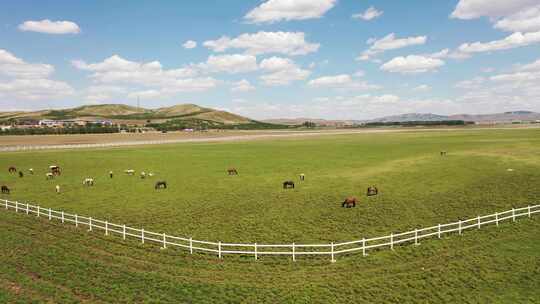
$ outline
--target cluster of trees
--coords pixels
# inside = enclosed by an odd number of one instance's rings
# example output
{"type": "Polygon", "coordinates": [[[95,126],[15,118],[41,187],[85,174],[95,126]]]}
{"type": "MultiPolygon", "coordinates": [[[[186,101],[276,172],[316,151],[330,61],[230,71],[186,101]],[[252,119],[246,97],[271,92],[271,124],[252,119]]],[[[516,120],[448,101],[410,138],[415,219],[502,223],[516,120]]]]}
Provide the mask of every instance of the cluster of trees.
{"type": "Polygon", "coordinates": [[[395,126],[411,127],[420,126],[462,126],[472,124],[475,122],[468,122],[461,120],[446,120],[444,121],[416,121],[394,122],[372,122],[361,125],[358,127],[374,127],[395,126]]]}
{"type": "Polygon", "coordinates": [[[285,129],[289,126],[253,121],[249,123],[239,124],[225,124],[213,121],[198,119],[192,118],[194,119],[178,119],[172,120],[162,123],[151,123],[146,125],[146,127],[154,128],[159,131],[176,131],[188,129],[192,129],[198,131],[212,129],[235,130],[251,130],[274,129],[285,129]]]}
{"type": "Polygon", "coordinates": [[[38,128],[13,128],[2,130],[0,130],[0,135],[33,135],[66,134],[93,134],[114,133],[118,133],[120,128],[113,126],[87,125],[89,126],[79,126],[59,128],[42,127],[38,128]]]}

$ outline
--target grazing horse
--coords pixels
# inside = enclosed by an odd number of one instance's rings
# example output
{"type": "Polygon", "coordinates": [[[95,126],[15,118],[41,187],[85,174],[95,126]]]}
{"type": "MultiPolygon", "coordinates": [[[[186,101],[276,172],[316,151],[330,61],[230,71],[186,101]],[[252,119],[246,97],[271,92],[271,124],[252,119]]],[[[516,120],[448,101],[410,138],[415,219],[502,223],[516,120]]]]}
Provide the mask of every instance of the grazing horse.
{"type": "Polygon", "coordinates": [[[228,174],[229,175],[238,175],[238,171],[234,168],[230,168],[227,170],[228,174]]]}
{"type": "Polygon", "coordinates": [[[299,176],[301,181],[304,181],[305,179],[305,174],[303,173],[302,172],[299,176]]]}
{"type": "Polygon", "coordinates": [[[8,168],[8,172],[11,173],[16,173],[17,171],[16,167],[12,166],[8,168]]]}
{"type": "Polygon", "coordinates": [[[355,207],[356,205],[357,200],[356,197],[347,197],[342,204],[342,207],[346,207],[348,208],[355,207]]]}
{"type": "Polygon", "coordinates": [[[375,186],[371,186],[367,188],[367,196],[373,196],[378,195],[378,188],[375,186]]]}
{"type": "Polygon", "coordinates": [[[56,185],[55,188],[56,193],[59,194],[60,194],[60,186],[58,185],[56,185]]]}
{"type": "Polygon", "coordinates": [[[29,172],[32,176],[34,173],[34,172],[33,168],[29,168],[31,169],[28,169],[29,172]]]}
{"type": "Polygon", "coordinates": [[[109,171],[109,175],[112,180],[113,177],[113,171],[109,171]]]}
{"type": "Polygon", "coordinates": [[[447,151],[441,151],[440,154],[440,156],[447,156],[447,151]]]}
{"type": "Polygon", "coordinates": [[[156,190],[162,188],[166,189],[167,187],[167,182],[165,181],[159,181],[155,183],[155,188],[156,190]]]}
{"type": "Polygon", "coordinates": [[[54,179],[54,174],[52,173],[46,173],[46,177],[47,181],[49,179],[54,179]]]}
{"type": "Polygon", "coordinates": [[[123,171],[128,175],[134,175],[135,171],[136,170],[130,169],[125,170],[123,171]]]}
{"type": "Polygon", "coordinates": [[[83,185],[88,186],[93,186],[94,184],[94,178],[85,178],[83,181],[83,185]]]}
{"type": "Polygon", "coordinates": [[[295,187],[295,186],[294,182],[289,180],[290,181],[287,181],[283,182],[283,189],[286,189],[290,188],[294,189],[295,187]]]}
{"type": "Polygon", "coordinates": [[[140,177],[141,179],[145,179],[146,178],[146,174],[143,170],[143,172],[141,172],[140,177]]]}
{"type": "Polygon", "coordinates": [[[19,177],[22,178],[24,177],[24,175],[22,171],[19,171],[19,177]]]}
{"type": "Polygon", "coordinates": [[[2,187],[1,185],[1,193],[4,194],[10,194],[10,190],[7,186],[3,185],[2,187]]]}

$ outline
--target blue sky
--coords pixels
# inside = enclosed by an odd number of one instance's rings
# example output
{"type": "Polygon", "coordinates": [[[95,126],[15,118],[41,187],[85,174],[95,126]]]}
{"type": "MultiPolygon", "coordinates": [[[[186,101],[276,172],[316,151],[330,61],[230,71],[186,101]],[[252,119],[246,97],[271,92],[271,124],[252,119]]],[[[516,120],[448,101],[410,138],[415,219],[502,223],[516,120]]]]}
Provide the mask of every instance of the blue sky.
{"type": "Polygon", "coordinates": [[[516,110],[540,110],[540,6],[537,0],[451,0],[379,1],[345,0],[177,1],[18,1],[4,3],[0,15],[0,104],[3,110],[29,110],[106,103],[136,104],[138,97],[143,106],[154,108],[181,103],[193,103],[227,110],[255,118],[298,117],[316,117],[336,119],[363,119],[410,112],[461,113],[485,113],[516,110]]]}

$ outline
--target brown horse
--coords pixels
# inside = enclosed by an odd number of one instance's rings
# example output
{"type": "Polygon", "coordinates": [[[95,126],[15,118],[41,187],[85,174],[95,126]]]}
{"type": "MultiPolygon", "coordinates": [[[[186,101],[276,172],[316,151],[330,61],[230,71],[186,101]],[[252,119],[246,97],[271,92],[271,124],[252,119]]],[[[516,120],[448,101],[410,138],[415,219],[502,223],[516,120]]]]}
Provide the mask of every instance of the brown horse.
{"type": "Polygon", "coordinates": [[[238,171],[234,168],[230,168],[227,170],[228,174],[229,175],[238,175],[238,171]]]}
{"type": "Polygon", "coordinates": [[[1,185],[1,193],[4,194],[10,194],[10,190],[7,186],[3,185],[2,187],[1,185]]]}
{"type": "Polygon", "coordinates": [[[16,167],[12,166],[8,168],[8,172],[11,173],[16,173],[17,171],[16,167]]]}
{"type": "Polygon", "coordinates": [[[295,186],[294,182],[289,180],[290,181],[287,181],[283,182],[283,189],[286,189],[290,188],[294,189],[295,187],[295,186]]]}
{"type": "Polygon", "coordinates": [[[342,202],[342,207],[346,207],[348,208],[355,207],[356,205],[357,200],[356,197],[347,197],[343,203],[342,202]]]}
{"type": "Polygon", "coordinates": [[[447,156],[447,151],[441,151],[440,154],[442,156],[447,156]]]}
{"type": "Polygon", "coordinates": [[[367,196],[373,196],[378,195],[378,190],[376,186],[371,186],[367,188],[367,196]]]}
{"type": "Polygon", "coordinates": [[[167,187],[167,182],[165,181],[157,181],[155,184],[155,188],[156,190],[162,188],[166,189],[167,187]]]}

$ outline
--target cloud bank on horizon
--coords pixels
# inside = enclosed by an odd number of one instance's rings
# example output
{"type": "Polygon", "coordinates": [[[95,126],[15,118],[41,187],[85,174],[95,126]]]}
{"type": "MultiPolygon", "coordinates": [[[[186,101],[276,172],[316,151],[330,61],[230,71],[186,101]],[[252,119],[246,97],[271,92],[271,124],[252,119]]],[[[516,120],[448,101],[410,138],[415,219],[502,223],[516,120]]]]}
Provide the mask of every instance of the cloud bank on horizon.
{"type": "Polygon", "coordinates": [[[36,0],[26,0],[6,4],[0,15],[5,24],[0,29],[0,105],[3,110],[27,110],[104,103],[132,103],[139,99],[148,108],[188,102],[224,109],[257,119],[272,118],[315,117],[335,119],[366,119],[409,112],[434,112],[439,114],[484,113],[518,110],[540,111],[540,3],[536,0],[442,0],[435,3],[425,0],[405,4],[390,0],[357,2],[330,0],[255,0],[236,5],[222,4],[209,8],[203,4],[171,3],[159,5],[148,3],[121,3],[104,9],[96,4],[76,1],[68,8],[53,3],[47,6],[36,0]]]}

